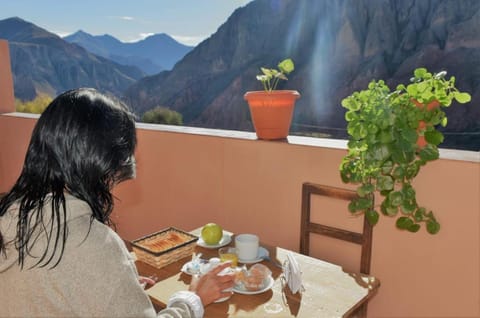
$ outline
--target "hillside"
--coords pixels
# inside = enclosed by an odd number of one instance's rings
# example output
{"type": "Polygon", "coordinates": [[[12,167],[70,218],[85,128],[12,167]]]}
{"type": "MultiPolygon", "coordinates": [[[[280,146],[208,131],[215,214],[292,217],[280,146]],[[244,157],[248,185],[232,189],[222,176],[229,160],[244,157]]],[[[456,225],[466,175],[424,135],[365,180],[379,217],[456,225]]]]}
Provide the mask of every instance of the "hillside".
{"type": "Polygon", "coordinates": [[[244,91],[262,88],[255,78],[260,66],[274,66],[285,57],[291,57],[296,63],[296,69],[284,87],[298,90],[303,94],[296,107],[293,130],[301,133],[307,131],[326,132],[333,136],[345,137],[344,111],[339,104],[342,99],[356,90],[363,89],[371,79],[384,79],[391,85],[408,81],[414,69],[423,66],[434,72],[445,70],[456,77],[458,87],[471,93],[473,100],[469,105],[455,105],[448,110],[449,119],[444,146],[453,146],[457,148],[480,149],[480,63],[480,39],[476,33],[480,28],[480,1],[474,0],[455,1],[441,0],[416,1],[412,0],[286,0],[279,2],[256,0],[244,7],[237,9],[218,31],[187,54],[171,71],[144,78],[127,90],[125,100],[140,114],[158,105],[169,107],[182,113],[186,125],[229,129],[252,130],[247,106],[243,98],[244,91]]]}
{"type": "Polygon", "coordinates": [[[131,65],[136,66],[146,73],[150,75],[158,73],[163,70],[169,70],[186,54],[194,47],[184,45],[176,41],[166,34],[156,34],[148,37],[140,41],[129,43],[122,42],[110,35],[94,36],[82,31],[79,31],[64,38],[67,42],[78,44],[90,52],[124,65],[131,65]]]}
{"type": "Polygon", "coordinates": [[[121,65],[88,52],[80,46],[66,42],[56,35],[19,18],[0,19],[0,38],[9,40],[10,54],[14,83],[15,97],[25,100],[32,100],[39,92],[54,96],[66,90],[83,86],[95,87],[103,91],[119,95],[129,86],[145,75],[142,71],[135,67],[121,65]]]}

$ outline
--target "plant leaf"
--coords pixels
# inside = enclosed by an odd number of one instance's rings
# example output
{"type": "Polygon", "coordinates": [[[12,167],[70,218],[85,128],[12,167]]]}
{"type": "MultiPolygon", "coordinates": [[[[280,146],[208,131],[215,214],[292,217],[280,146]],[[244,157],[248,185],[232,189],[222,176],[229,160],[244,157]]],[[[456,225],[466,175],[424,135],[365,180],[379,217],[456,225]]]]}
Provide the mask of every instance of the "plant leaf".
{"type": "Polygon", "coordinates": [[[403,196],[401,192],[397,191],[392,191],[394,192],[389,193],[388,197],[390,202],[393,207],[397,207],[401,205],[403,202],[403,196]]]}
{"type": "Polygon", "coordinates": [[[454,95],[455,100],[460,103],[466,103],[471,101],[471,97],[470,94],[462,92],[456,92],[454,95]]]}
{"type": "Polygon", "coordinates": [[[419,153],[420,158],[425,161],[430,161],[435,160],[439,158],[439,154],[438,149],[434,146],[430,144],[427,144],[419,153]]]}
{"type": "Polygon", "coordinates": [[[289,58],[282,61],[278,64],[278,69],[279,67],[280,71],[286,74],[288,74],[294,70],[294,62],[289,58]]]}
{"type": "Polygon", "coordinates": [[[360,210],[360,211],[372,207],[373,203],[371,198],[358,198],[356,201],[357,206],[357,211],[360,210]]]}
{"type": "Polygon", "coordinates": [[[416,223],[412,223],[414,224],[409,225],[407,228],[408,231],[413,233],[418,232],[419,228],[420,230],[420,225],[416,223]]]}
{"type": "Polygon", "coordinates": [[[370,210],[370,209],[365,212],[365,216],[370,225],[374,226],[378,222],[379,216],[378,212],[374,211],[376,210],[370,210]]]}
{"type": "Polygon", "coordinates": [[[427,72],[427,69],[425,68],[418,68],[414,70],[414,76],[418,78],[423,78],[427,72]]]}
{"type": "Polygon", "coordinates": [[[348,209],[351,213],[355,213],[357,210],[357,206],[356,201],[353,201],[353,200],[349,203],[348,208],[348,209]]]}
{"type": "MultiPolygon", "coordinates": [[[[410,214],[415,210],[416,206],[416,204],[412,201],[405,201],[405,199],[401,206],[401,208],[405,215],[406,214],[410,214]]],[[[415,219],[418,221],[416,218],[415,219]]]]}
{"type": "Polygon", "coordinates": [[[396,222],[396,224],[397,228],[402,229],[407,229],[412,225],[414,224],[412,220],[410,218],[406,217],[399,217],[396,222]]]}
{"type": "Polygon", "coordinates": [[[382,166],[381,169],[382,173],[385,174],[389,174],[393,167],[393,165],[392,161],[385,161],[382,166]]]}
{"type": "Polygon", "coordinates": [[[427,231],[431,234],[437,234],[439,232],[440,228],[440,224],[437,222],[432,220],[427,222],[427,231]]]}
{"type": "Polygon", "coordinates": [[[261,70],[264,75],[268,77],[266,78],[272,78],[273,74],[273,70],[272,69],[268,69],[263,67],[261,67],[261,70]]]}
{"type": "Polygon", "coordinates": [[[377,179],[377,188],[380,190],[389,190],[393,189],[394,183],[392,177],[388,176],[379,176],[377,179]]]}
{"type": "Polygon", "coordinates": [[[415,177],[418,174],[420,166],[418,166],[420,165],[416,162],[412,164],[408,166],[407,165],[406,177],[407,179],[411,179],[415,177]]]}
{"type": "Polygon", "coordinates": [[[345,120],[350,122],[351,121],[355,119],[356,119],[356,115],[355,111],[350,110],[345,113],[345,120]]]}
{"type": "Polygon", "coordinates": [[[361,197],[365,197],[365,195],[366,195],[373,192],[375,189],[374,185],[370,184],[364,184],[357,188],[357,194],[361,197]]]}
{"type": "Polygon", "coordinates": [[[444,137],[442,133],[436,130],[431,130],[433,131],[428,131],[424,133],[425,139],[426,141],[434,145],[438,145],[444,141],[444,137]]]}
{"type": "Polygon", "coordinates": [[[402,166],[398,166],[393,170],[392,175],[396,180],[403,179],[405,175],[405,170],[402,166]]]}

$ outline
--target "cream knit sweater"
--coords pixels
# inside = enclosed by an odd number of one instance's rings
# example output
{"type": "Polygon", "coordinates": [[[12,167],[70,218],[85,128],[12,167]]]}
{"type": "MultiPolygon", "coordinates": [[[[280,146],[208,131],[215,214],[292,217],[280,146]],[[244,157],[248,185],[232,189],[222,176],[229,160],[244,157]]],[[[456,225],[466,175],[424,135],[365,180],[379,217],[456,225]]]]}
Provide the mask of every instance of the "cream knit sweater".
{"type": "MultiPolygon", "coordinates": [[[[138,275],[134,262],[120,237],[109,227],[95,220],[90,227],[91,210],[87,203],[72,196],[66,196],[68,235],[64,253],[60,262],[55,268],[43,267],[29,268],[38,261],[38,257],[45,248],[45,235],[40,235],[33,248],[33,257],[27,257],[23,270],[18,266],[18,253],[12,241],[15,236],[19,209],[14,205],[0,220],[0,230],[7,245],[6,256],[0,253],[0,317],[169,317],[188,317],[203,316],[203,306],[194,316],[193,306],[175,296],[176,301],[163,311],[157,314],[138,280],[138,275]]],[[[184,292],[195,303],[201,302],[196,294],[184,292]]],[[[44,209],[50,213],[51,205],[47,204],[44,209]]],[[[57,257],[49,264],[54,264],[57,257]]]]}

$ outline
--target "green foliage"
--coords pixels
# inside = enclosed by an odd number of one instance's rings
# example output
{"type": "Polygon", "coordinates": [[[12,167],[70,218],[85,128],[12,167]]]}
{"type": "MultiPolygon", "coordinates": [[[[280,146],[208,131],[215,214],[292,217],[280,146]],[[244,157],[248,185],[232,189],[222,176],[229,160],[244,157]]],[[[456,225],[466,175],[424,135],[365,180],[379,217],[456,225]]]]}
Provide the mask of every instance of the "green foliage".
{"type": "Polygon", "coordinates": [[[382,214],[388,216],[398,216],[396,224],[397,228],[416,233],[424,222],[428,232],[435,235],[441,228],[433,213],[418,205],[412,182],[419,172],[421,166],[439,157],[438,145],[443,141],[443,134],[435,129],[437,125],[447,125],[447,118],[441,106],[449,107],[453,99],[460,103],[470,102],[471,96],[467,93],[458,91],[455,87],[455,78],[445,79],[446,72],[431,74],[424,67],[414,70],[414,76],[408,86],[400,85],[393,92],[382,80],[370,82],[366,90],[356,92],[342,100],[342,106],[347,109],[345,118],[348,123],[347,130],[350,137],[348,143],[348,153],[343,159],[340,165],[340,174],[343,182],[347,183],[358,184],[357,192],[360,197],[350,202],[349,209],[351,213],[365,213],[365,217],[372,225],[377,223],[379,216],[374,207],[374,196],[377,191],[383,198],[379,208],[382,214]],[[422,146],[417,143],[420,135],[425,137],[426,145],[422,146]],[[441,107],[426,107],[429,103],[441,107]]]}
{"type": "Polygon", "coordinates": [[[17,112],[32,113],[37,114],[41,114],[51,102],[53,99],[49,96],[45,94],[39,94],[34,100],[30,101],[22,102],[21,100],[17,99],[15,101],[15,107],[17,112]]]}
{"type": "Polygon", "coordinates": [[[410,96],[412,98],[424,105],[431,103],[433,101],[438,101],[442,106],[449,107],[454,99],[460,103],[466,103],[471,101],[471,97],[469,93],[459,91],[455,86],[455,77],[451,77],[447,80],[445,77],[448,72],[444,71],[433,74],[428,72],[426,68],[419,68],[414,71],[414,77],[410,78],[412,83],[407,86],[406,90],[410,96]]]}
{"type": "Polygon", "coordinates": [[[287,75],[294,70],[294,62],[289,58],[282,61],[277,65],[278,69],[269,69],[261,67],[262,74],[256,76],[257,80],[261,81],[263,85],[265,91],[270,92],[276,89],[278,84],[279,80],[288,80],[287,75]]]}
{"type": "Polygon", "coordinates": [[[142,122],[149,123],[159,124],[176,125],[183,125],[183,118],[181,114],[175,111],[171,110],[167,108],[159,106],[155,108],[144,113],[142,117],[142,122]]]}

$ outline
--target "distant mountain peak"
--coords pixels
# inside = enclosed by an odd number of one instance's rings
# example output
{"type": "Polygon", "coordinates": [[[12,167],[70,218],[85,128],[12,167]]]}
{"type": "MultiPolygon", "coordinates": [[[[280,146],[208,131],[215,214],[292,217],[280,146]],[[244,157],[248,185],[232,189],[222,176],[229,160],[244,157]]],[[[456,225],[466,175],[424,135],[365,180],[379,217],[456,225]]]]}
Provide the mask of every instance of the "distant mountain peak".
{"type": "Polygon", "coordinates": [[[159,33],[157,34],[153,34],[148,36],[144,39],[142,40],[153,39],[173,39],[172,37],[165,33],[159,33]]]}
{"type": "Polygon", "coordinates": [[[2,21],[15,21],[28,23],[32,24],[31,23],[17,16],[12,17],[8,18],[7,18],[2,21]]]}
{"type": "Polygon", "coordinates": [[[0,21],[0,31],[4,36],[0,37],[10,41],[13,39],[18,42],[23,42],[27,40],[36,39],[41,39],[50,38],[57,43],[56,40],[61,38],[57,35],[42,28],[30,22],[18,17],[10,17],[0,21]]]}
{"type": "Polygon", "coordinates": [[[171,69],[175,64],[179,60],[193,48],[179,43],[170,36],[164,33],[154,34],[136,42],[126,43],[119,40],[113,36],[108,34],[94,36],[86,32],[80,30],[64,38],[68,42],[77,44],[89,51],[95,54],[112,60],[120,64],[137,66],[146,73],[152,75],[166,69],[171,69]]]}
{"type": "Polygon", "coordinates": [[[86,32],[81,29],[76,32],[71,35],[81,35],[92,36],[92,35],[86,32]]]}
{"type": "Polygon", "coordinates": [[[79,30],[75,32],[64,37],[63,36],[64,40],[66,38],[74,39],[83,38],[93,38],[93,36],[92,35],[88,33],[83,31],[84,30],[79,30]]]}

